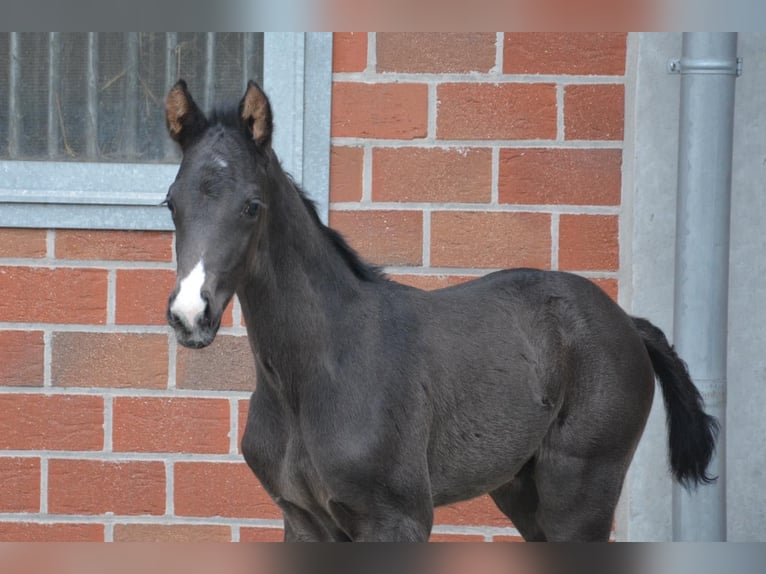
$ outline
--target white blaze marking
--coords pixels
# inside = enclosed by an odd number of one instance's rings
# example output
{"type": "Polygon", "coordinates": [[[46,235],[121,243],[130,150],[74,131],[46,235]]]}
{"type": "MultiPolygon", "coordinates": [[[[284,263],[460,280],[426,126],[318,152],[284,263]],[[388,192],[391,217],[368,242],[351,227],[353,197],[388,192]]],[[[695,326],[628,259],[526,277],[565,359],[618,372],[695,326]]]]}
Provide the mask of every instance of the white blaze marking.
{"type": "Polygon", "coordinates": [[[198,316],[204,312],[206,306],[204,301],[201,296],[201,289],[205,280],[205,273],[202,259],[200,260],[193,269],[181,282],[179,291],[171,307],[171,312],[179,318],[186,326],[190,330],[194,329],[198,316]]]}
{"type": "Polygon", "coordinates": [[[224,169],[228,167],[228,163],[223,158],[215,156],[215,160],[216,164],[221,168],[225,168],[224,169]]]}

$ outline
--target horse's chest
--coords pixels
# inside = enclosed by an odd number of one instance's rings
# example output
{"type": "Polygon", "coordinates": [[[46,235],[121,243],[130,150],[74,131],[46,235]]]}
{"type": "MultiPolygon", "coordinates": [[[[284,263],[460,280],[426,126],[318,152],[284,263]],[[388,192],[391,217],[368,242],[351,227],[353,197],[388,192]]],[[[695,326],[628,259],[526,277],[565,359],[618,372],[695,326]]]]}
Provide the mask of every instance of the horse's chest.
{"type": "Polygon", "coordinates": [[[319,506],[323,507],[328,497],[323,487],[321,478],[312,462],[305,445],[298,435],[288,438],[283,457],[279,466],[279,473],[278,482],[280,493],[280,497],[296,505],[309,510],[319,506]]]}
{"type": "Polygon", "coordinates": [[[276,433],[263,432],[260,437],[249,444],[249,450],[246,457],[258,478],[277,501],[285,501],[310,511],[324,506],[329,497],[323,487],[321,478],[314,465],[304,442],[299,433],[290,431],[289,426],[276,433]]]}

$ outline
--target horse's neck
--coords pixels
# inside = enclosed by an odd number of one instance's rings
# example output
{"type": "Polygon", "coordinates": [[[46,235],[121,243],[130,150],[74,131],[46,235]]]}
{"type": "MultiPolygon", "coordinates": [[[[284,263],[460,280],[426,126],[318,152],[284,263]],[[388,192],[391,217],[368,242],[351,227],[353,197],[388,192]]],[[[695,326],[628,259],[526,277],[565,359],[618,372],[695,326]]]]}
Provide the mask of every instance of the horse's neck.
{"type": "Polygon", "coordinates": [[[308,359],[317,346],[331,337],[333,320],[341,310],[344,299],[356,290],[358,281],[307,210],[296,190],[290,189],[292,196],[283,200],[293,202],[279,205],[284,212],[272,216],[263,251],[256,254],[245,281],[238,293],[251,340],[257,352],[271,361],[294,361],[308,359]]]}

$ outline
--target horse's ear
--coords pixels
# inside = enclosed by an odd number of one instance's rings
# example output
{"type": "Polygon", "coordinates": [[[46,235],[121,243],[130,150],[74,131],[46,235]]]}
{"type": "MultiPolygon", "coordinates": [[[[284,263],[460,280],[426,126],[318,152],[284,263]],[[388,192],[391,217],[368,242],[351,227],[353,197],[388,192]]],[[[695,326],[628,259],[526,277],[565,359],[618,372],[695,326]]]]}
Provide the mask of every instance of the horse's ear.
{"type": "Polygon", "coordinates": [[[180,79],[171,89],[166,98],[165,105],[167,126],[170,136],[184,148],[193,137],[203,130],[206,124],[206,119],[192,98],[185,81],[180,79]]]}
{"type": "Polygon", "coordinates": [[[266,95],[255,82],[249,80],[246,92],[240,103],[239,108],[240,115],[253,139],[260,146],[266,147],[270,145],[273,130],[272,113],[269,101],[266,95]]]}

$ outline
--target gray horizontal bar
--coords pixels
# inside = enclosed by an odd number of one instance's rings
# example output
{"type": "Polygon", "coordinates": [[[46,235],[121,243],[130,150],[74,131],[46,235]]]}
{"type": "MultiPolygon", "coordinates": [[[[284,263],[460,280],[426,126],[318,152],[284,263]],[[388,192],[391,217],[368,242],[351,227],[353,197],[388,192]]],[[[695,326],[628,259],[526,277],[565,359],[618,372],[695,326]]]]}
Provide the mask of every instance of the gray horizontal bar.
{"type": "Polygon", "coordinates": [[[140,206],[118,205],[113,206],[97,205],[33,204],[9,204],[0,206],[0,227],[91,229],[154,230],[173,230],[174,228],[169,212],[166,208],[158,206],[140,206]]]}
{"type": "MultiPolygon", "coordinates": [[[[178,164],[157,164],[85,162],[13,161],[0,161],[0,180],[4,190],[13,189],[17,192],[44,191],[63,191],[90,192],[119,195],[135,193],[165,193],[175,177],[178,170],[178,164]]],[[[2,191],[0,191],[0,201],[2,201],[2,191]]]]}
{"type": "Polygon", "coordinates": [[[155,206],[161,203],[166,195],[164,191],[153,192],[125,193],[117,194],[113,192],[86,192],[66,190],[32,190],[6,189],[0,188],[0,204],[17,204],[26,203],[39,204],[94,205],[122,205],[155,206]]]}

